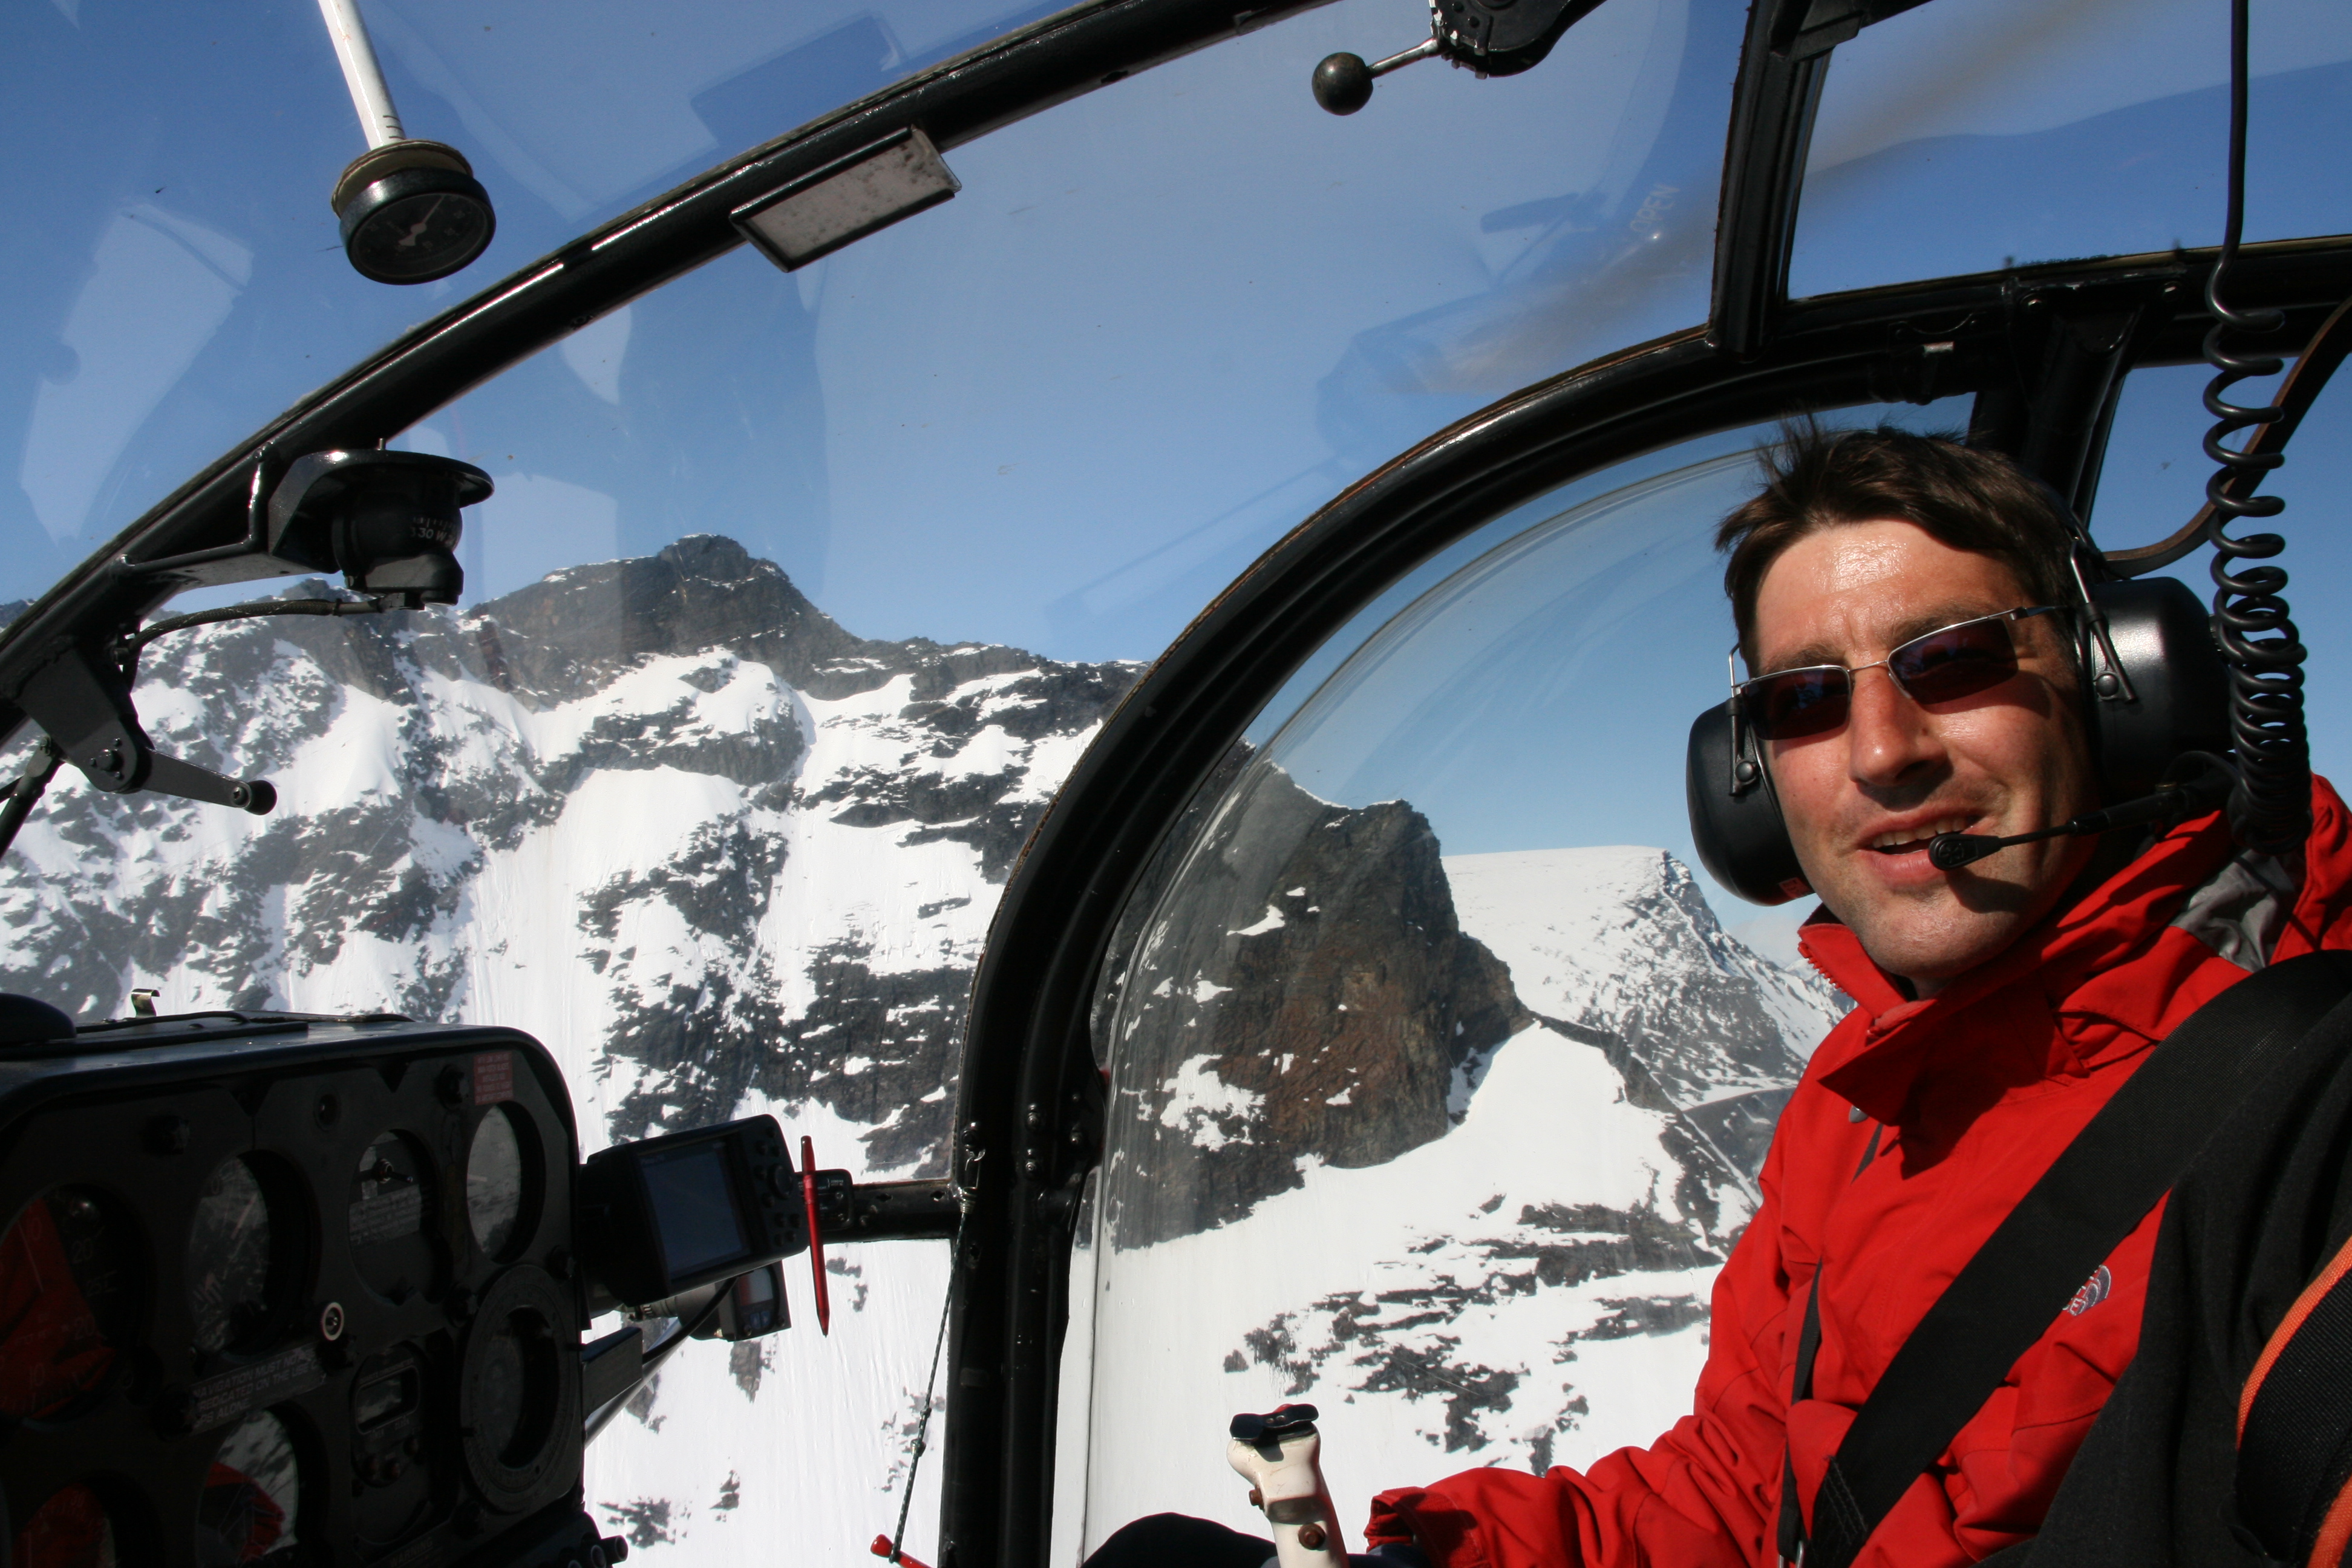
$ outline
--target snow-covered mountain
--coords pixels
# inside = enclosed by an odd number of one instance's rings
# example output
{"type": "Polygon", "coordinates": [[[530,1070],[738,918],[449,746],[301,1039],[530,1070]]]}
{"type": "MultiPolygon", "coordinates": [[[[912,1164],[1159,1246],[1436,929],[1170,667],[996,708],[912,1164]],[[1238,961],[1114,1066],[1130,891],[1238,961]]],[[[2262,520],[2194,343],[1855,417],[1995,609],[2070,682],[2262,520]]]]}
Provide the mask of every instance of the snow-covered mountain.
{"type": "MultiPolygon", "coordinates": [[[[1057,1561],[1143,1513],[1176,1508],[1259,1529],[1224,1468],[1218,1435],[1232,1412],[1306,1399],[1323,1408],[1327,1464],[1344,1518],[1356,1520],[1371,1492],[1485,1463],[1538,1470],[1654,1437],[1689,1407],[1713,1276],[1754,1208],[1752,1178],[1780,1103],[1845,1001],[1818,978],[1773,965],[1724,933],[1684,867],[1661,850],[1606,847],[1443,858],[1429,823],[1402,801],[1347,808],[1313,798],[1265,759],[1237,758],[1219,805],[1199,822],[1173,894],[1131,929],[1118,1008],[1097,1025],[1113,1041],[1114,1130],[1099,1188],[1100,1221],[1077,1273],[1096,1315],[1074,1329],[1065,1374],[1092,1383],[1084,1497],[1059,1508],[1057,1561]]],[[[1087,1403],[1065,1396],[1065,1426],[1087,1420],[1087,1403]]]]}
{"type": "Polygon", "coordinates": [[[940,1170],[951,1047],[992,903],[1020,843],[1134,668],[1057,664],[1003,647],[861,640],[825,617],[772,564],[707,535],[643,558],[575,568],[476,609],[332,619],[272,617],[179,634],[149,650],[136,698],[158,749],[222,771],[272,778],[282,805],[266,819],[156,796],[105,797],[67,769],[0,872],[0,984],[92,1017],[119,1015],[133,987],[157,987],[163,1010],[253,1005],[503,1021],[537,1032],[575,1069],[590,1142],[726,1119],[749,1092],[783,1102],[814,1100],[859,1125],[874,1168],[940,1170]]]}
{"type": "MultiPolygon", "coordinates": [[[[148,651],[137,700],[162,751],[278,785],[282,805],[268,819],[152,796],[104,797],[65,772],[0,868],[0,986],[104,1017],[152,985],[164,1012],[230,1005],[501,1021],[546,1040],[569,1076],[587,1144],[768,1110],[867,1177],[942,1171],[958,1032],[971,970],[1013,857],[1134,668],[1056,663],[1005,647],[857,638],[730,540],[701,537],[644,558],[581,567],[467,611],[242,622],[175,636],[148,651]]],[[[1080,1502],[1097,1538],[1132,1514],[1171,1507],[1251,1523],[1220,1452],[1227,1415],[1298,1397],[1330,1405],[1333,1473],[1351,1518],[1372,1490],[1478,1462],[1541,1466],[1654,1436],[1688,1399],[1711,1275],[1750,1210],[1748,1178],[1785,1088],[1840,999],[1726,936],[1680,865],[1659,850],[1582,849],[1450,858],[1411,803],[1334,806],[1243,748],[1218,775],[1121,927],[1097,1034],[1116,1057],[1118,1131],[1098,1194],[1104,1225],[1076,1271],[1061,1527],[1073,1552],[1080,1502]],[[1151,1421],[1086,1429],[1088,1388],[1104,1410],[1150,1410],[1151,1421]]],[[[773,1558],[851,1568],[893,1518],[947,1270],[943,1247],[897,1244],[835,1253],[832,1338],[807,1322],[768,1342],[689,1346],[590,1450],[590,1500],[640,1548],[712,1568],[773,1558]]],[[[930,1561],[937,1469],[918,1484],[908,1548],[930,1561]]]]}
{"type": "Polygon", "coordinates": [[[1444,865],[1463,924],[1508,965],[1520,1004],[1539,1016],[1612,1036],[1676,1106],[1736,1163],[1751,1172],[1759,1167],[1770,1130],[1807,1057],[1850,1002],[1809,967],[1784,967],[1760,956],[1724,931],[1686,868],[1664,850],[1634,847],[1602,847],[1451,857],[1444,865]]]}
{"type": "MultiPolygon", "coordinates": [[[[553,1049],[572,1085],[585,1144],[772,1110],[790,1131],[813,1133],[820,1160],[877,1178],[943,1172],[956,1044],[972,968],[1012,858],[1134,668],[1060,664],[1003,647],[864,640],[825,617],[774,567],[725,539],[700,537],[643,558],[579,567],[475,609],[331,619],[274,617],[178,633],[148,650],[136,699],[160,751],[278,785],[281,805],[267,818],[155,796],[99,795],[65,769],[0,868],[0,989],[42,996],[88,1018],[127,1014],[132,988],[157,987],[163,1012],[229,1005],[499,1022],[529,1030],[553,1049]]],[[[589,1495],[608,1527],[700,1565],[793,1560],[848,1568],[892,1520],[947,1272],[941,1243],[836,1251],[832,1337],[816,1335],[805,1277],[793,1283],[800,1326],[755,1345],[691,1344],[590,1450],[589,1495]]],[[[909,1549],[928,1558],[937,1515],[936,1468],[921,1477],[909,1549]]]]}

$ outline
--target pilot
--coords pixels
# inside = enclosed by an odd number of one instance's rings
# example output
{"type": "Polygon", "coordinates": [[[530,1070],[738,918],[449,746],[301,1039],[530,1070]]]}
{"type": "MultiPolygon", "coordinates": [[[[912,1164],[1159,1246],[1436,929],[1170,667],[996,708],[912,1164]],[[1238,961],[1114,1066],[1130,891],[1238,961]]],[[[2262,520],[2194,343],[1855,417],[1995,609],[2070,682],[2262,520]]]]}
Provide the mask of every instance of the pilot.
{"type": "MultiPolygon", "coordinates": [[[[2084,1126],[2181,1020],[2248,973],[2314,949],[2352,947],[2352,817],[2330,785],[2315,779],[2308,845],[2284,861],[2239,849],[2218,813],[2158,834],[2044,838],[1947,872],[1925,853],[1937,833],[2016,836],[2101,805],[2083,717],[2067,522],[2051,495],[2002,455],[1895,429],[1825,432],[1805,426],[1762,453],[1764,488],[1720,524],[1727,588],[1750,680],[1742,694],[1803,872],[1822,903],[1800,932],[1804,955],[1857,1005],[1815,1052],[1779,1124],[1760,1178],[1761,1204],[1715,1284],[1706,1360],[1690,1414],[1652,1444],[1542,1475],[1491,1467],[1379,1496],[1365,1536],[1375,1552],[1436,1568],[1731,1568],[1799,1556],[1820,1521],[1819,1491],[1842,1437],[1927,1310],[2084,1126]]],[[[1852,1560],[1865,1568],[1958,1568],[2032,1538],[2138,1342],[2162,1205],[2107,1256],[1925,1473],[1902,1492],[1852,1560]]],[[[1100,1568],[1172,1563],[1255,1568],[1266,1542],[1161,1515],[1129,1527],[1097,1553],[1100,1568]]]]}

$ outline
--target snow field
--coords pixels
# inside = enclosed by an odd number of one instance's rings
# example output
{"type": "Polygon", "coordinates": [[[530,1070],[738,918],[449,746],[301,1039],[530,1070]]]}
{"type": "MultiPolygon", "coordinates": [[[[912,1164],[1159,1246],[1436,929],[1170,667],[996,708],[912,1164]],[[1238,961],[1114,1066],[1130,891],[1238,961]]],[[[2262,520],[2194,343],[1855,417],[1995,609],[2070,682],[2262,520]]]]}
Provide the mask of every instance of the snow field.
{"type": "MultiPolygon", "coordinates": [[[[1606,1314],[1603,1300],[1659,1294],[1706,1296],[1713,1268],[1548,1286],[1491,1259],[1478,1243],[1534,1239],[1517,1216],[1541,1205],[1654,1205],[1671,1221],[1678,1167],[1659,1144],[1664,1117],[1631,1106],[1603,1053],[1538,1026],[1500,1047],[1460,1126],[1382,1166],[1306,1169],[1304,1187],[1277,1195],[1230,1226],[1129,1251],[1097,1247],[1091,1258],[1093,1430],[1089,1433],[1083,1535],[1090,1548],[1130,1519],[1167,1509],[1264,1532],[1223,1457],[1230,1415],[1305,1399],[1322,1408],[1326,1473],[1352,1540],[1373,1492],[1486,1462],[1523,1468],[1548,1436],[1551,1462],[1579,1464],[1625,1442],[1650,1440],[1686,1409],[1704,1351],[1703,1330],[1576,1343],[1573,1361],[1562,1359],[1566,1337],[1606,1314]],[[1416,1334],[1411,1302],[1381,1304],[1385,1345],[1426,1356],[1441,1368],[1480,1367],[1517,1376],[1499,1420],[1511,1436],[1484,1451],[1446,1451],[1447,1406],[1437,1394],[1368,1390],[1343,1346],[1300,1388],[1292,1372],[1253,1356],[1247,1336],[1289,1313],[1301,1351],[1328,1317],[1301,1310],[1337,1295],[1362,1303],[1423,1292],[1438,1285],[1492,1296],[1416,1334]],[[1580,1394],[1591,1416],[1567,1408],[1580,1394]]],[[[1078,1537],[1066,1496],[1057,1500],[1057,1541],[1070,1547],[1078,1537]]]]}

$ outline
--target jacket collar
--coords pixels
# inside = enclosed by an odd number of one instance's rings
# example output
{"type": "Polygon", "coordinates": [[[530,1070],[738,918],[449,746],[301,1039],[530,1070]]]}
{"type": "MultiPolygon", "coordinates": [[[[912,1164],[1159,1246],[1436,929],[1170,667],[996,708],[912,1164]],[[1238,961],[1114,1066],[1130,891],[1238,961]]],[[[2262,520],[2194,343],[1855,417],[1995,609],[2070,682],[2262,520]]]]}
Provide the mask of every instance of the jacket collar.
{"type": "Polygon", "coordinates": [[[1822,910],[1801,929],[1800,947],[1826,977],[1854,999],[1865,1023],[1834,1032],[1811,1068],[1822,1085],[1882,1122],[1906,1122],[1923,1075],[1943,1079],[1954,1072],[2016,1083],[2082,1073],[2099,1061],[2136,1054],[2168,1031],[2185,974],[2213,956],[2193,939],[2180,939],[2154,968],[2143,962],[2158,947],[2189,891],[2218,873],[2235,853],[2226,824],[2217,813],[2178,826],[2083,899],[2029,931],[2003,952],[1927,999],[1911,999],[1905,985],[1871,960],[1852,931],[1822,910]],[[2095,1019],[2114,1027],[2084,1029],[2095,1019]]]}

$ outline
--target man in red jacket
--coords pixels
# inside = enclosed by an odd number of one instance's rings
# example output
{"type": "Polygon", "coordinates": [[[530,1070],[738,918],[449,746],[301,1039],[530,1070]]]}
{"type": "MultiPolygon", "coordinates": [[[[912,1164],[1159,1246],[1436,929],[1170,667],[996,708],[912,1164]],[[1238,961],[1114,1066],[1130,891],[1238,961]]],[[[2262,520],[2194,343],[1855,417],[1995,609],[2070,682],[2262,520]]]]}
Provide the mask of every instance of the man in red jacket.
{"type": "MultiPolygon", "coordinates": [[[[1823,903],[1801,935],[1805,955],[1858,1005],[1819,1048],[1781,1118],[1760,1179],[1762,1203],[1715,1286],[1708,1354],[1692,1413],[1655,1443],[1539,1477],[1493,1468],[1381,1496],[1368,1534],[1446,1568],[1767,1565],[1776,1558],[1784,1476],[1807,1510],[1853,1416],[1926,1310],[2053,1161],[2165,1036],[2210,997],[2267,963],[2352,941],[2352,820],[2331,787],[2315,782],[2308,847],[2285,862],[2236,850],[2225,823],[2209,816],[2147,840],[2052,838],[1943,872],[1923,852],[1937,832],[2017,835],[2100,805],[2081,716],[2083,695],[2069,626],[2068,530],[2052,500],[2006,459],[1947,441],[1885,431],[1796,437],[1769,457],[1769,484],[1721,526],[1740,647],[1752,672],[1803,672],[1747,692],[1749,715],[1766,711],[1766,760],[1803,870],[1823,903]],[[1818,1289],[1820,1336],[1806,1394],[1792,1398],[1807,1297],[1818,1289]]],[[[2074,1455],[2136,1349],[2160,1207],[2118,1246],[1864,1546],[1856,1568],[1940,1568],[1972,1563],[2036,1532],[2074,1455]]]]}
{"type": "MultiPolygon", "coordinates": [[[[1692,1413],[1653,1445],[1539,1476],[1493,1467],[1379,1497],[1366,1537],[1374,1552],[1407,1568],[1763,1568],[1778,1557],[1786,1477],[1805,1528],[1830,1458],[1899,1347],[1999,1224],[2158,1044],[2201,1005],[2253,971],[2316,949],[2352,947],[2352,815],[2325,782],[2315,782],[2309,842],[2287,862],[2241,851],[2214,815],[2156,836],[2044,839],[1945,872],[1925,852],[1939,832],[2005,837],[2049,826],[2103,804],[2084,725],[2068,526],[2053,498],[2003,457],[1943,439],[1886,430],[1797,434],[1766,457],[1767,487],[1718,532],[1743,658],[1759,678],[1742,692],[1801,864],[1822,904],[1800,939],[1806,956],[1858,1005],[1818,1049],[1781,1117],[1760,1178],[1761,1203],[1714,1289],[1709,1350],[1692,1413]],[[1795,1385],[1807,1300],[1818,1296],[1819,1343],[1802,1397],[1795,1385]]],[[[2161,1205],[2095,1269],[2000,1387],[1869,1535],[1854,1568],[1958,1568],[2036,1534],[2068,1467],[2137,1345],[2161,1205]]],[[[1114,1535],[1096,1568],[1256,1568],[1267,1544],[1205,1522],[1160,1515],[1114,1535]]]]}

